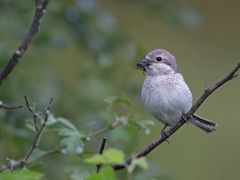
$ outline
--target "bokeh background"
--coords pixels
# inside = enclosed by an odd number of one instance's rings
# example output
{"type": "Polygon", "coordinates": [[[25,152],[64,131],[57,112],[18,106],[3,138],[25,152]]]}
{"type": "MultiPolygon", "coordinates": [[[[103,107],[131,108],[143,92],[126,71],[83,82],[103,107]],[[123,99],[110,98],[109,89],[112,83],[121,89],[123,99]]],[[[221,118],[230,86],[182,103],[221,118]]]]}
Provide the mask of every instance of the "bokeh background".
{"type": "MultiPolygon", "coordinates": [[[[3,84],[0,90],[0,100],[9,104],[24,104],[23,96],[26,95],[42,109],[50,97],[55,98],[51,109],[55,116],[69,118],[82,132],[91,132],[105,126],[108,117],[107,106],[103,99],[109,96],[119,96],[124,93],[131,103],[131,113],[142,119],[154,119],[143,110],[140,97],[141,86],[144,79],[144,74],[136,70],[135,65],[147,52],[155,48],[164,48],[174,54],[177,60],[179,72],[183,74],[192,91],[195,100],[200,96],[204,88],[212,84],[225,75],[239,60],[240,2],[235,0],[222,1],[214,0],[210,1],[186,0],[124,0],[120,1],[102,0],[73,0],[63,1],[51,0],[43,19],[40,31],[20,63],[3,84]]],[[[211,180],[237,179],[239,175],[240,159],[239,124],[240,79],[236,78],[210,96],[197,112],[200,115],[218,122],[217,131],[211,135],[205,134],[191,125],[185,126],[176,133],[170,140],[170,144],[165,143],[151,153],[147,159],[150,166],[148,170],[139,170],[132,179],[211,180]]],[[[34,11],[34,3],[30,1],[0,0],[0,66],[4,65],[21,40],[29,25],[34,11]]],[[[12,112],[0,111],[0,161],[2,165],[7,157],[18,158],[22,156],[31,143],[32,133],[25,125],[25,120],[31,117],[27,109],[23,109],[12,112]]],[[[159,137],[162,124],[155,121],[155,125],[150,127],[151,133],[147,134],[142,131],[119,128],[105,134],[108,138],[108,147],[116,147],[122,149],[128,156],[138,151],[155,139],[159,137]]],[[[68,165],[74,164],[74,157],[64,157],[57,154],[39,160],[36,164],[42,164],[41,168],[45,173],[45,179],[70,179],[69,173],[63,170],[68,165]]],[[[54,143],[58,137],[52,133],[43,135],[42,146],[47,149],[55,147],[54,143]]],[[[102,134],[86,145],[86,151],[97,152],[101,141],[102,134]]],[[[121,171],[119,178],[124,180],[125,174],[121,171]]]]}

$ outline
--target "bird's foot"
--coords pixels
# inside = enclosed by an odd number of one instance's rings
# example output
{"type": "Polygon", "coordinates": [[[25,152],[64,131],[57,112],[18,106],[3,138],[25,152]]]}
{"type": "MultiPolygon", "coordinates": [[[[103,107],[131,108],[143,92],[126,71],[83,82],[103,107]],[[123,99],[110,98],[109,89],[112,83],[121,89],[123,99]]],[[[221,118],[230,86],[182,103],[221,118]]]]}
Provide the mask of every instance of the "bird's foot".
{"type": "Polygon", "coordinates": [[[187,118],[185,113],[182,113],[182,117],[184,121],[185,121],[188,125],[189,121],[187,118]]]}
{"type": "Polygon", "coordinates": [[[165,125],[161,131],[161,138],[164,139],[167,143],[171,143],[168,141],[168,135],[166,133],[165,129],[166,129],[168,125],[166,123],[165,125]]]}

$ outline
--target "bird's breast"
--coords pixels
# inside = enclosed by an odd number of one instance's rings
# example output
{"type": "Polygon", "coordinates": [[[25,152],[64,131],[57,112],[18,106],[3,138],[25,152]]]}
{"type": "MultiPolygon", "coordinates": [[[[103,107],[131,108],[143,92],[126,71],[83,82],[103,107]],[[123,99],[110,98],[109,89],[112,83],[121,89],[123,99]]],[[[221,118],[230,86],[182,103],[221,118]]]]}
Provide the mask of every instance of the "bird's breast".
{"type": "Polygon", "coordinates": [[[142,99],[145,109],[156,118],[162,122],[170,125],[174,125],[177,121],[181,115],[189,110],[192,104],[192,98],[191,93],[188,87],[182,78],[176,79],[176,77],[169,76],[151,77],[147,76],[144,82],[142,90],[142,99]]]}

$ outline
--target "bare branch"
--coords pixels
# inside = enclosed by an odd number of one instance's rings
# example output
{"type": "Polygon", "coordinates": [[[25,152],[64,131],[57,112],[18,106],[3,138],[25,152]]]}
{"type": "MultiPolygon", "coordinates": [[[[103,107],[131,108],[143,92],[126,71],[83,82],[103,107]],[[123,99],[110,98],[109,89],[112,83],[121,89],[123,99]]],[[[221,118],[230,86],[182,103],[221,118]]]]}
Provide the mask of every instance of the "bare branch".
{"type": "Polygon", "coordinates": [[[37,118],[39,114],[36,112],[35,111],[35,105],[34,103],[32,107],[31,107],[28,101],[27,96],[24,96],[25,102],[28,109],[31,113],[33,117],[33,123],[36,131],[38,131],[39,130],[37,122],[37,118]]]}
{"type": "MultiPolygon", "coordinates": [[[[99,154],[102,154],[104,150],[107,139],[105,136],[102,141],[100,149],[99,154]]],[[[101,168],[101,164],[97,164],[96,167],[96,172],[99,172],[101,168]]]]}
{"type": "Polygon", "coordinates": [[[22,105],[12,106],[5,104],[1,101],[0,102],[0,109],[10,110],[14,110],[24,107],[22,105]]]}
{"type": "MultiPolygon", "coordinates": [[[[20,45],[19,46],[12,55],[8,62],[0,71],[0,85],[2,84],[3,80],[7,78],[7,77],[13,70],[16,65],[20,60],[20,59],[25,53],[32,41],[35,36],[39,30],[40,26],[41,19],[44,14],[45,13],[48,2],[48,0],[35,0],[35,13],[33,17],[32,22],[30,26],[28,31],[24,37],[20,45]]],[[[4,165],[0,167],[0,172],[2,172],[8,169],[12,169],[16,167],[19,168],[23,168],[26,164],[29,158],[32,154],[34,150],[38,147],[38,142],[41,134],[43,130],[46,125],[48,119],[50,106],[52,102],[52,97],[50,100],[43,114],[40,113],[35,111],[35,106],[30,106],[30,105],[26,96],[25,97],[25,101],[29,111],[31,112],[33,116],[33,120],[36,132],[35,138],[34,139],[32,145],[28,151],[25,156],[18,161],[15,161],[7,158],[8,163],[9,164],[4,166],[4,165]],[[37,123],[37,119],[38,115],[43,117],[43,122],[40,122],[40,126],[38,129],[37,123]]],[[[0,104],[0,108],[3,108],[9,110],[20,108],[22,106],[9,106],[1,102],[0,104]]]]}
{"type": "MultiPolygon", "coordinates": [[[[46,125],[49,115],[50,111],[49,113],[50,106],[53,100],[53,98],[51,98],[45,110],[44,115],[44,120],[41,125],[39,129],[38,129],[34,139],[32,145],[29,150],[26,154],[22,159],[20,162],[20,163],[19,167],[22,168],[25,166],[29,158],[35,149],[39,146],[38,142],[41,134],[46,125]]],[[[26,106],[27,104],[28,108],[30,111],[32,114],[32,111],[29,109],[34,109],[31,107],[30,107],[26,96],[25,95],[26,106]]],[[[35,116],[34,114],[33,116],[35,116]]]]}
{"type": "Polygon", "coordinates": [[[46,10],[45,10],[48,3],[48,0],[36,0],[36,8],[34,16],[30,27],[27,33],[23,39],[20,45],[17,49],[12,55],[8,62],[0,71],[0,85],[2,84],[3,80],[7,78],[7,77],[12,71],[21,58],[25,53],[30,44],[31,44],[32,40],[39,30],[40,25],[40,21],[42,17],[46,10]]]}
{"type": "Polygon", "coordinates": [[[216,90],[222,86],[222,85],[231,80],[237,76],[237,72],[240,68],[240,62],[238,62],[238,64],[227,74],[221,79],[213,85],[210,87],[205,89],[203,94],[202,95],[195,103],[189,111],[184,118],[182,116],[181,118],[178,124],[177,124],[169,129],[166,133],[166,137],[164,138],[160,137],[160,138],[154,141],[138,153],[132,157],[129,157],[125,162],[125,164],[117,164],[113,166],[114,171],[115,170],[119,170],[124,168],[131,163],[132,159],[134,158],[138,158],[143,157],[147,155],[153,150],[165,141],[177,131],[180,127],[186,123],[186,120],[184,120],[185,117],[188,121],[196,111],[207,98],[210,95],[216,90]]]}
{"type": "MultiPolygon", "coordinates": [[[[53,98],[51,98],[43,113],[37,113],[35,109],[35,107],[31,106],[30,105],[28,100],[26,96],[24,96],[27,108],[31,113],[34,119],[35,119],[34,121],[35,129],[37,125],[35,124],[38,117],[41,122],[40,121],[40,125],[41,124],[39,128],[36,129],[36,133],[31,146],[27,152],[24,157],[22,157],[19,161],[15,161],[8,158],[7,157],[8,164],[7,166],[3,166],[0,168],[0,172],[2,172],[8,169],[13,170],[17,168],[22,168],[26,165],[28,160],[34,151],[39,145],[38,143],[41,135],[46,125],[50,112],[50,106],[53,100],[53,98]],[[43,118],[42,121],[41,121],[41,117],[43,118]],[[11,162],[12,161],[14,162],[11,162]]],[[[54,152],[49,152],[49,154],[52,153],[54,152]]]]}
{"type": "Polygon", "coordinates": [[[122,125],[124,124],[120,121],[116,121],[103,128],[91,133],[88,137],[90,138],[95,137],[97,136],[105,133],[122,125]]]}

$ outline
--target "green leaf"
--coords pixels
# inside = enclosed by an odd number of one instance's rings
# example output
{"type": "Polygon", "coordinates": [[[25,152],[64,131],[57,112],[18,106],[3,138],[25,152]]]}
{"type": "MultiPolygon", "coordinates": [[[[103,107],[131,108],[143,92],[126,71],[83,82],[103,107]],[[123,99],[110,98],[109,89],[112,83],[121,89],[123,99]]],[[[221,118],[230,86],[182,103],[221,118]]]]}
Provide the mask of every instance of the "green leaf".
{"type": "Polygon", "coordinates": [[[113,149],[108,149],[103,152],[103,154],[99,155],[101,154],[96,154],[91,157],[86,159],[85,162],[92,164],[111,164],[120,163],[118,164],[124,163],[124,156],[123,152],[117,149],[111,148],[113,149]]]}
{"type": "Polygon", "coordinates": [[[103,151],[103,156],[107,161],[107,163],[124,163],[124,156],[123,152],[117,149],[112,149],[114,148],[110,149],[109,149],[104,152],[103,151]]]}
{"type": "Polygon", "coordinates": [[[3,180],[39,180],[43,175],[40,173],[35,171],[31,171],[25,168],[24,169],[17,171],[12,172],[10,171],[6,171],[1,173],[0,175],[0,179],[3,180]]]}
{"type": "Polygon", "coordinates": [[[128,125],[126,126],[122,126],[115,129],[114,130],[114,131],[109,132],[109,136],[111,139],[111,141],[115,142],[115,144],[117,147],[125,152],[130,152],[134,151],[134,148],[135,146],[138,142],[138,136],[139,131],[136,127],[128,125]]]}
{"type": "Polygon", "coordinates": [[[71,129],[67,128],[61,128],[58,133],[59,135],[64,137],[60,142],[61,145],[65,147],[68,153],[74,153],[81,154],[83,151],[84,145],[83,138],[85,138],[86,137],[79,132],[80,131],[75,131],[71,129]]]}
{"type": "Polygon", "coordinates": [[[70,178],[73,180],[86,180],[86,177],[90,176],[91,174],[95,169],[96,168],[89,164],[82,164],[78,161],[79,162],[72,162],[64,168],[64,172],[65,171],[70,174],[70,178]]]}
{"type": "Polygon", "coordinates": [[[68,120],[64,118],[60,117],[56,119],[58,120],[56,121],[58,121],[63,124],[67,127],[74,130],[78,131],[76,127],[68,120]]]}
{"type": "Polygon", "coordinates": [[[91,176],[87,177],[86,180],[116,180],[116,175],[113,169],[109,167],[104,167],[106,168],[102,168],[99,173],[94,172],[91,176]]]}
{"type": "Polygon", "coordinates": [[[150,126],[154,126],[155,125],[154,121],[150,120],[145,120],[136,118],[131,116],[129,119],[129,123],[135,126],[136,126],[141,129],[146,133],[144,134],[149,134],[150,132],[150,126]]]}
{"type": "Polygon", "coordinates": [[[104,99],[105,102],[109,104],[108,105],[107,109],[108,111],[112,111],[113,107],[120,104],[124,104],[125,105],[129,108],[131,104],[131,103],[128,97],[124,94],[120,95],[122,96],[111,96],[104,99]]]}
{"type": "Polygon", "coordinates": [[[121,116],[115,115],[115,121],[117,121],[124,125],[127,125],[129,118],[128,116],[121,116]]]}
{"type": "Polygon", "coordinates": [[[60,142],[61,146],[63,146],[65,147],[67,152],[70,153],[74,153],[81,154],[83,151],[84,145],[85,135],[79,132],[77,128],[68,120],[63,118],[57,118],[57,120],[65,127],[59,127],[58,129],[58,133],[59,135],[64,137],[60,142]]]}
{"type": "Polygon", "coordinates": [[[148,168],[148,165],[146,160],[145,157],[140,158],[136,159],[136,158],[132,160],[131,164],[127,167],[128,172],[131,173],[132,173],[137,166],[145,170],[149,169],[148,168]]]}
{"type": "Polygon", "coordinates": [[[57,123],[57,119],[55,118],[54,114],[50,113],[48,117],[47,124],[47,126],[49,126],[53,125],[57,123]]]}
{"type": "Polygon", "coordinates": [[[47,154],[47,152],[41,149],[37,148],[33,151],[33,152],[28,161],[28,162],[32,162],[35,161],[40,158],[47,154]]]}

